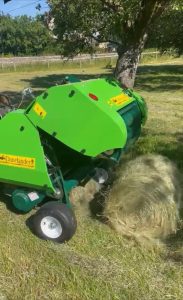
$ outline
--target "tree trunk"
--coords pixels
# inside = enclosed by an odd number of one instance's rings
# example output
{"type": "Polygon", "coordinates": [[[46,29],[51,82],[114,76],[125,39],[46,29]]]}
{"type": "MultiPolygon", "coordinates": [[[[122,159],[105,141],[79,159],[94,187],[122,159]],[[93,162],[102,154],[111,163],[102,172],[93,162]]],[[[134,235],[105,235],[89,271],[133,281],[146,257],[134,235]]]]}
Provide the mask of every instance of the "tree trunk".
{"type": "Polygon", "coordinates": [[[139,1],[141,4],[141,10],[138,15],[134,23],[129,24],[127,21],[123,26],[125,38],[122,45],[118,48],[118,58],[114,75],[121,82],[122,86],[129,88],[133,88],[136,74],[137,68],[141,54],[144,48],[145,43],[147,39],[147,35],[149,27],[153,20],[157,18],[162,13],[165,8],[171,1],[169,0],[145,0],[139,1]]]}
{"type": "Polygon", "coordinates": [[[116,78],[117,79],[121,82],[122,86],[126,88],[133,88],[136,74],[137,68],[142,50],[140,47],[134,48],[136,47],[132,47],[125,49],[120,49],[122,50],[118,52],[118,58],[114,74],[116,78]]]}

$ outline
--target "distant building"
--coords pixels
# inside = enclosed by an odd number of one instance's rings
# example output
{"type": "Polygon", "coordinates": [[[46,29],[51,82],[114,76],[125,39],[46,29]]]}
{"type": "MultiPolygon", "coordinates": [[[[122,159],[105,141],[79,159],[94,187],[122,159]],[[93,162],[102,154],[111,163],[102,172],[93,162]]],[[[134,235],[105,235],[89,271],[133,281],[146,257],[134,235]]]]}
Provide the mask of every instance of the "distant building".
{"type": "Polygon", "coordinates": [[[108,43],[106,42],[101,42],[103,43],[99,43],[98,46],[99,49],[107,49],[108,47],[108,43]]]}

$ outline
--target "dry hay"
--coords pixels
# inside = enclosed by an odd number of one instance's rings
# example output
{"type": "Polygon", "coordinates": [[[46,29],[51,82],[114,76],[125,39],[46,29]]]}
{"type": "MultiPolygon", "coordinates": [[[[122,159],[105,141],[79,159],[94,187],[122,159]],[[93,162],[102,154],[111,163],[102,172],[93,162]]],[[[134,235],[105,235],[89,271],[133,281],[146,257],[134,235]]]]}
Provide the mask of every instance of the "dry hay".
{"type": "Polygon", "coordinates": [[[119,166],[116,176],[117,177],[113,184],[105,203],[104,212],[103,212],[110,226],[119,233],[130,238],[134,238],[138,241],[163,240],[169,235],[175,233],[177,230],[177,224],[179,220],[179,211],[181,204],[181,177],[174,164],[164,157],[159,155],[148,155],[141,156],[123,165],[119,166]]]}
{"type": "Polygon", "coordinates": [[[101,189],[101,185],[93,179],[91,179],[83,186],[78,186],[72,189],[70,193],[69,197],[74,208],[74,209],[79,211],[80,215],[85,216],[87,216],[91,214],[90,207],[90,203],[94,198],[95,194],[101,189]]]}

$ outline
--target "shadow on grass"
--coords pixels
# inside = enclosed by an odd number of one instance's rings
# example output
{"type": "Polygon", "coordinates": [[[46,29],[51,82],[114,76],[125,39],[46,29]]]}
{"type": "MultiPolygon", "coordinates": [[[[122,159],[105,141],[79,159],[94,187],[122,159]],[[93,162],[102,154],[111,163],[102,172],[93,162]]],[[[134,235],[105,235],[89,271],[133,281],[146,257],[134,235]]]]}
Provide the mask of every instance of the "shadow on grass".
{"type": "Polygon", "coordinates": [[[1,189],[0,192],[0,196],[1,202],[5,204],[7,209],[12,212],[19,215],[22,215],[23,213],[17,211],[17,210],[14,206],[12,202],[12,198],[11,197],[6,195],[3,191],[3,189],[1,189]]]}
{"type": "Polygon", "coordinates": [[[166,156],[171,160],[175,162],[181,171],[183,171],[183,144],[178,142],[173,144],[167,144],[162,142],[157,145],[157,149],[158,153],[162,154],[162,155],[166,156]]]}
{"type": "MultiPolygon", "coordinates": [[[[163,64],[165,65],[153,65],[139,66],[138,68],[135,86],[135,88],[139,89],[143,91],[151,92],[176,91],[182,89],[182,79],[181,75],[183,75],[183,67],[180,65],[169,65],[163,64]]],[[[111,72],[107,74],[105,72],[101,73],[93,74],[80,72],[82,73],[80,75],[78,72],[69,74],[70,73],[62,73],[62,71],[58,74],[52,74],[44,76],[36,76],[32,78],[28,79],[22,79],[22,82],[26,82],[33,90],[36,89],[35,94],[37,96],[46,89],[52,86],[56,85],[61,84],[62,80],[68,75],[75,76],[82,80],[86,80],[94,78],[99,78],[108,76],[112,76],[113,70],[110,70],[111,72]]],[[[14,99],[20,98],[20,93],[13,91],[0,91],[14,99]]]]}
{"type": "Polygon", "coordinates": [[[137,74],[141,75],[145,75],[149,74],[150,75],[159,73],[171,75],[182,75],[183,73],[183,66],[180,64],[176,65],[168,64],[164,63],[166,64],[156,65],[147,65],[139,66],[137,72],[137,74]]]}
{"type": "MultiPolygon", "coordinates": [[[[136,157],[137,156],[149,153],[154,153],[159,154],[165,156],[175,163],[182,172],[183,172],[183,133],[177,132],[171,134],[159,133],[152,132],[149,130],[144,128],[138,141],[129,152],[129,158],[131,159],[136,157]]],[[[128,154],[127,156],[127,161],[128,159],[128,154]]]]}
{"type": "MultiPolygon", "coordinates": [[[[180,65],[168,65],[155,65],[139,66],[138,68],[136,82],[135,87],[145,91],[152,92],[170,91],[176,90],[176,91],[182,88],[182,79],[181,75],[183,75],[183,67],[180,65]]],[[[30,86],[34,89],[34,88],[42,90],[46,89],[56,84],[60,84],[63,78],[69,74],[65,74],[61,73],[59,74],[54,74],[48,75],[41,77],[37,76],[32,79],[28,80],[22,80],[28,82],[30,86]]],[[[79,74],[75,72],[69,75],[78,77],[82,80],[86,80],[94,78],[99,78],[113,75],[112,74],[112,69],[110,74],[102,73],[95,74],[83,73],[79,74]]]]}
{"type": "MultiPolygon", "coordinates": [[[[53,74],[41,77],[37,76],[29,80],[25,79],[22,79],[23,82],[27,82],[28,84],[32,89],[35,96],[36,97],[41,94],[44,90],[49,88],[50,87],[61,84],[63,79],[67,76],[69,75],[65,74],[61,73],[62,74],[53,74]]],[[[12,104],[16,104],[20,102],[22,97],[22,94],[18,91],[1,90],[0,92],[5,95],[9,97],[12,103],[12,104]]],[[[70,75],[75,76],[82,80],[87,80],[89,79],[103,77],[107,75],[105,74],[81,74],[68,74],[70,75]]],[[[32,100],[33,99],[26,99],[25,101],[28,105],[32,100]]]]}
{"type": "MultiPolygon", "coordinates": [[[[165,240],[165,244],[167,248],[166,254],[164,255],[164,259],[170,261],[174,263],[178,263],[182,265],[183,265],[183,226],[178,226],[180,227],[176,234],[170,236],[165,240]]],[[[183,220],[183,208],[179,211],[180,215],[180,219],[183,220]]]]}
{"type": "Polygon", "coordinates": [[[37,88],[43,90],[48,88],[52,86],[61,84],[63,79],[68,75],[77,77],[81,80],[87,80],[95,78],[100,78],[106,76],[106,74],[105,73],[101,74],[77,74],[79,73],[65,74],[62,73],[58,74],[53,74],[41,77],[35,77],[32,79],[28,80],[23,79],[22,81],[27,82],[29,83],[30,87],[34,88],[32,89],[37,88]]]}
{"type": "Polygon", "coordinates": [[[181,65],[168,65],[164,64],[166,65],[152,65],[140,66],[138,67],[137,76],[136,80],[135,87],[145,91],[152,92],[157,92],[168,91],[172,92],[174,90],[176,91],[182,89],[183,73],[183,66],[181,65]]]}

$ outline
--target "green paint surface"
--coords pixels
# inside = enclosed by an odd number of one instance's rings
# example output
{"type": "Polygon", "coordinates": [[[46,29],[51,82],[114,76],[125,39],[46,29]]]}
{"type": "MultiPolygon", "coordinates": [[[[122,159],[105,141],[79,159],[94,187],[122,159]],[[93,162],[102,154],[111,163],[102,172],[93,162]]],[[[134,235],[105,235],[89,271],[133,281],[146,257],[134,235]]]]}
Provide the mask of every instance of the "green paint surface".
{"type": "Polygon", "coordinates": [[[0,121],[1,137],[0,153],[2,158],[2,154],[11,158],[14,156],[15,161],[7,165],[8,163],[7,161],[4,165],[0,162],[0,182],[8,182],[14,184],[18,184],[22,186],[33,187],[41,189],[49,189],[53,192],[53,188],[51,182],[47,173],[47,169],[44,157],[43,149],[41,145],[40,138],[37,130],[27,118],[24,113],[24,110],[19,110],[9,113],[0,121]],[[35,168],[28,168],[24,162],[25,159],[30,159],[32,158],[35,162],[35,168]],[[20,162],[19,167],[16,166],[16,160],[18,156],[18,159],[23,161],[23,163],[20,162]]]}
{"type": "Polygon", "coordinates": [[[35,112],[35,104],[27,110],[27,116],[35,125],[51,135],[71,148],[86,155],[94,157],[107,150],[124,147],[127,140],[127,129],[123,119],[117,111],[136,100],[130,96],[126,96],[124,92],[116,82],[105,79],[98,79],[96,80],[90,80],[76,83],[53,87],[48,90],[37,98],[35,103],[39,104],[46,114],[44,117],[35,112]],[[122,95],[128,99],[119,105],[110,105],[111,98],[122,95]],[[91,94],[95,96],[97,100],[91,98],[91,94]]]}

